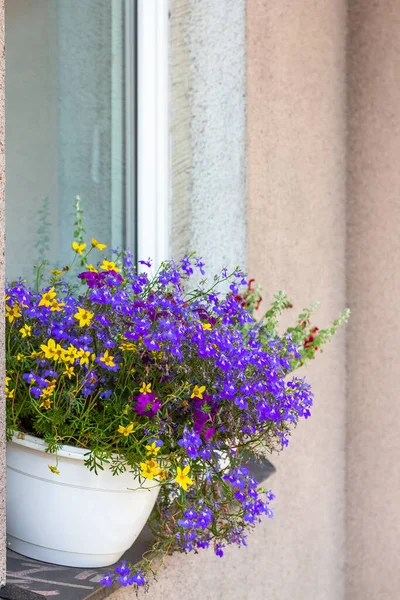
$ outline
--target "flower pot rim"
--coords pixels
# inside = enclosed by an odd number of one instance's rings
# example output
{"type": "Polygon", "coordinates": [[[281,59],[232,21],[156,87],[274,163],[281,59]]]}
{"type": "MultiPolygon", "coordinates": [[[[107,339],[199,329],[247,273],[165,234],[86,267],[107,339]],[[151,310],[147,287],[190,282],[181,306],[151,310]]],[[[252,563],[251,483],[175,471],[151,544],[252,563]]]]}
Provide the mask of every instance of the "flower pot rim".
{"type": "MultiPolygon", "coordinates": [[[[17,444],[39,452],[45,452],[48,445],[43,439],[22,432],[18,432],[13,435],[11,442],[17,444]]],[[[57,452],[58,456],[75,460],[84,461],[85,456],[90,450],[86,448],[80,448],[69,445],[63,445],[57,452]]],[[[50,457],[54,453],[48,453],[50,457]]]]}

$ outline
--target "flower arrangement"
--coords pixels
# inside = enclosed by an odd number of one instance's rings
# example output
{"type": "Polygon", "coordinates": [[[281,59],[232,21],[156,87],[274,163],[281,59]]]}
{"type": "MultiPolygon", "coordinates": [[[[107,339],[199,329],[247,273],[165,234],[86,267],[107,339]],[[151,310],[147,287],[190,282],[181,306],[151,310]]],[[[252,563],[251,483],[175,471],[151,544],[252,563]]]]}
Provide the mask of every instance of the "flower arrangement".
{"type": "MultiPolygon", "coordinates": [[[[105,246],[93,238],[87,246],[78,227],[72,247],[75,257],[71,267],[51,271],[49,285],[41,285],[41,272],[34,288],[21,280],[6,285],[7,428],[9,439],[16,432],[28,432],[44,439],[53,454],[66,443],[87,449],[85,465],[96,472],[108,464],[115,476],[129,470],[143,482],[151,480],[162,489],[150,523],[155,539],[153,548],[136,567],[123,563],[101,583],[144,586],[156,569],[157,557],[179,550],[188,552],[212,546],[219,557],[227,544],[246,545],[247,534],[264,515],[271,517],[272,492],[264,489],[251,476],[246,465],[250,456],[258,457],[287,445],[289,433],[301,417],[309,417],[313,396],[307,380],[292,375],[294,370],[308,361],[348,317],[348,310],[328,329],[318,330],[311,325],[312,309],[302,312],[295,326],[282,333],[278,333],[278,315],[292,305],[281,291],[261,320],[254,319],[253,312],[259,307],[259,290],[253,288],[239,268],[230,273],[224,270],[207,285],[202,259],[194,256],[163,263],[154,277],[148,275],[149,261],[141,261],[137,270],[129,251],[116,251],[104,259],[105,246]],[[79,261],[83,267],[74,284],[67,278],[79,261]],[[189,285],[193,277],[202,278],[196,287],[189,285]],[[217,291],[221,284],[228,292],[217,291]]],[[[48,465],[56,478],[59,472],[57,463],[48,465]]]]}

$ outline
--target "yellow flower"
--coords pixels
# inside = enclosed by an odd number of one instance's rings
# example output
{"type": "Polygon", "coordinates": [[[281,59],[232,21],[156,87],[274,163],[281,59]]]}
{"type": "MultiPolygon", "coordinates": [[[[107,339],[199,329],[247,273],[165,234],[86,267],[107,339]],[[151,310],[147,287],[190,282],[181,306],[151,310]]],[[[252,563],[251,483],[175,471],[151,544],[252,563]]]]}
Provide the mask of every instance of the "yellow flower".
{"type": "Polygon", "coordinates": [[[92,246],[96,248],[101,251],[107,247],[105,244],[101,244],[94,238],[91,239],[92,246]]]}
{"type": "Polygon", "coordinates": [[[54,378],[52,381],[46,380],[47,385],[46,387],[42,389],[41,395],[40,397],[48,398],[48,397],[52,395],[55,389],[56,385],[56,381],[54,378]]]}
{"type": "Polygon", "coordinates": [[[168,472],[166,470],[161,468],[158,473],[157,476],[157,478],[161,481],[162,481],[167,478],[168,472]]]}
{"type": "Polygon", "coordinates": [[[61,312],[63,306],[64,308],[65,304],[64,302],[59,302],[55,299],[54,299],[51,304],[51,309],[50,307],[51,312],[58,311],[56,312],[61,312]]]}
{"type": "Polygon", "coordinates": [[[107,348],[102,356],[100,357],[100,361],[104,363],[105,365],[109,367],[113,367],[117,365],[116,364],[113,359],[114,359],[114,357],[109,355],[107,348]]]}
{"type": "Polygon", "coordinates": [[[62,361],[66,363],[74,363],[77,358],[79,357],[79,353],[77,349],[71,344],[70,345],[67,350],[63,350],[63,352],[61,358],[62,361]]]}
{"type": "Polygon", "coordinates": [[[155,476],[157,476],[160,472],[160,468],[158,464],[153,460],[147,460],[146,463],[140,462],[140,466],[142,470],[140,475],[150,480],[153,480],[155,476]]]}
{"type": "Polygon", "coordinates": [[[66,376],[67,375],[70,380],[73,375],[74,375],[74,370],[72,366],[69,366],[68,368],[67,366],[64,372],[66,376]]]}
{"type": "Polygon", "coordinates": [[[150,445],[146,445],[145,448],[147,451],[146,455],[149,456],[157,456],[158,453],[161,449],[161,447],[156,445],[156,442],[154,442],[150,445]]]}
{"type": "Polygon", "coordinates": [[[41,404],[40,403],[40,408],[42,408],[42,407],[46,410],[50,409],[51,407],[52,402],[49,398],[45,398],[41,404]]]}
{"type": "Polygon", "coordinates": [[[79,307],[77,313],[75,313],[74,318],[79,321],[79,326],[82,327],[89,325],[94,315],[95,314],[83,308],[79,307]]]}
{"type": "Polygon", "coordinates": [[[118,269],[115,263],[111,261],[105,260],[104,259],[101,265],[101,269],[108,271],[111,270],[116,272],[120,272],[120,269],[118,269]]]}
{"type": "Polygon", "coordinates": [[[212,330],[212,327],[210,323],[202,323],[202,326],[203,330],[212,330]]]}
{"type": "Polygon", "coordinates": [[[53,340],[54,339],[49,339],[47,345],[43,344],[40,347],[43,351],[45,354],[45,358],[48,359],[54,359],[52,360],[57,361],[62,357],[63,353],[63,350],[60,345],[53,340]]]}
{"type": "Polygon", "coordinates": [[[53,474],[60,475],[60,473],[55,466],[49,465],[48,466],[48,467],[53,474]]]}
{"type": "Polygon", "coordinates": [[[91,355],[90,351],[86,351],[83,349],[79,349],[78,353],[78,357],[80,362],[80,365],[89,364],[89,358],[92,358],[93,358],[94,355],[91,357],[91,355]]]}
{"type": "Polygon", "coordinates": [[[6,317],[9,321],[11,323],[16,319],[22,316],[20,311],[20,307],[18,303],[17,303],[12,307],[8,307],[10,306],[6,305],[6,317]]]}
{"type": "Polygon", "coordinates": [[[191,397],[191,398],[195,398],[203,399],[203,393],[205,392],[206,388],[205,386],[200,386],[200,387],[196,385],[193,390],[191,397]]]}
{"type": "Polygon", "coordinates": [[[24,339],[26,337],[28,336],[29,338],[31,335],[31,331],[32,327],[28,325],[24,325],[19,331],[24,339]]]}
{"type": "Polygon", "coordinates": [[[54,300],[56,296],[56,292],[54,291],[54,287],[51,287],[47,292],[43,293],[38,305],[39,306],[51,307],[54,300]]]}
{"type": "Polygon", "coordinates": [[[119,347],[121,350],[126,351],[124,350],[131,351],[135,351],[137,348],[133,343],[129,342],[123,342],[119,347]]]}
{"type": "Polygon", "coordinates": [[[40,397],[45,398],[47,398],[53,394],[54,388],[50,387],[47,387],[43,388],[41,393],[40,396],[40,397]]]}
{"type": "Polygon", "coordinates": [[[175,480],[185,491],[187,490],[187,486],[193,484],[193,482],[188,476],[188,474],[190,470],[190,466],[187,466],[182,469],[179,467],[177,467],[177,476],[175,480]]]}
{"type": "Polygon", "coordinates": [[[91,272],[98,273],[98,271],[92,264],[88,264],[86,268],[91,272]]]}
{"type": "Polygon", "coordinates": [[[86,248],[86,244],[85,243],[79,244],[77,242],[73,242],[72,245],[72,249],[77,253],[80,255],[82,255],[82,253],[85,249],[86,248]]]}
{"type": "Polygon", "coordinates": [[[52,270],[51,269],[51,273],[56,276],[62,275],[63,271],[56,269],[52,270]]]}
{"type": "Polygon", "coordinates": [[[20,353],[18,353],[17,356],[17,361],[21,361],[24,357],[25,356],[20,353]]]}
{"type": "Polygon", "coordinates": [[[11,390],[9,390],[9,383],[11,380],[12,379],[8,376],[6,376],[5,379],[5,385],[6,397],[9,398],[13,398],[15,393],[15,389],[11,390]]]}
{"type": "Polygon", "coordinates": [[[120,425],[118,429],[118,433],[120,433],[124,435],[126,437],[133,432],[133,427],[134,427],[133,423],[131,423],[126,427],[120,425]]]}
{"type": "Polygon", "coordinates": [[[147,394],[151,393],[151,383],[145,384],[147,383],[143,382],[141,387],[139,391],[141,392],[139,393],[147,394]]]}

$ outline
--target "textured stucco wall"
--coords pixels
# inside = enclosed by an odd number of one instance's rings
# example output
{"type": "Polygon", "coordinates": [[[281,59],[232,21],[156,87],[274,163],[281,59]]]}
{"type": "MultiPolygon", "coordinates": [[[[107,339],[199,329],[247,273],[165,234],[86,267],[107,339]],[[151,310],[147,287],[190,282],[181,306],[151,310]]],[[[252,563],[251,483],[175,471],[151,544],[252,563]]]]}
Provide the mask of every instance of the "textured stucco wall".
{"type": "Polygon", "coordinates": [[[179,258],[186,252],[196,250],[213,272],[224,266],[246,265],[245,181],[246,167],[245,111],[245,92],[246,46],[245,37],[245,0],[171,0],[171,139],[172,201],[172,248],[174,257],[179,258]]]}
{"type": "Polygon", "coordinates": [[[348,296],[353,312],[348,339],[348,398],[347,441],[348,463],[347,492],[347,600],[398,600],[400,593],[400,444],[398,410],[399,400],[399,352],[400,322],[398,312],[400,292],[400,53],[400,4],[394,0],[371,2],[367,0],[349,0],[348,86],[349,102],[349,125],[348,194],[349,202],[348,225],[348,296]]]}
{"type": "MultiPolygon", "coordinates": [[[[400,587],[400,469],[400,446],[396,422],[399,324],[396,301],[400,293],[399,246],[400,212],[400,83],[400,6],[394,1],[349,0],[347,87],[348,113],[348,207],[346,213],[346,1],[248,0],[245,20],[245,0],[171,0],[172,199],[172,242],[175,256],[197,248],[214,270],[222,264],[246,263],[246,231],[248,272],[263,284],[265,298],[281,287],[295,300],[295,311],[317,298],[322,304],[315,321],[322,324],[335,317],[346,304],[346,268],[348,276],[347,297],[353,312],[347,343],[347,405],[345,401],[346,370],[343,332],[307,372],[316,396],[312,420],[301,423],[287,450],[273,460],[278,469],[270,483],[277,495],[275,520],[259,527],[245,550],[229,549],[221,561],[210,552],[171,558],[146,597],[150,600],[232,600],[398,600],[400,587]],[[247,23],[247,226],[246,230],[245,37],[247,23]]],[[[4,232],[4,57],[3,0],[0,4],[0,232],[4,232]]],[[[4,433],[0,427],[0,581],[5,568],[4,433]]],[[[3,293],[4,243],[0,233],[0,293],[3,293]]],[[[117,591],[113,598],[134,598],[131,589],[117,591]]],[[[0,393],[3,401],[4,364],[0,358],[0,393]]]]}
{"type": "MultiPolygon", "coordinates": [[[[263,286],[265,298],[278,289],[285,289],[295,303],[294,315],[313,300],[321,300],[321,307],[315,317],[316,325],[325,324],[345,308],[345,145],[346,112],[345,83],[346,5],[345,0],[328,0],[324,2],[289,0],[252,0],[247,3],[247,53],[248,209],[248,267],[250,275],[257,278],[263,286]]],[[[344,582],[345,380],[344,336],[342,332],[305,373],[314,386],[315,402],[312,418],[298,426],[287,449],[275,461],[277,472],[271,483],[277,495],[275,522],[257,535],[258,555],[250,548],[255,569],[263,570],[265,600],[342,600],[344,592],[344,582]]],[[[262,597],[259,591],[254,595],[237,594],[236,598],[262,597]]]]}
{"type": "Polygon", "coordinates": [[[0,296],[2,299],[0,306],[0,417],[0,582],[5,579],[6,526],[5,519],[5,485],[6,477],[5,454],[5,412],[4,391],[5,373],[4,350],[4,296],[5,250],[5,157],[4,149],[5,129],[4,83],[5,71],[4,24],[4,0],[0,0],[0,296]]]}
{"type": "Polygon", "coordinates": [[[176,258],[183,256],[191,247],[191,233],[190,218],[191,220],[192,160],[191,120],[192,115],[191,104],[192,75],[191,68],[190,37],[188,30],[190,15],[190,0],[170,0],[170,88],[171,102],[170,119],[172,188],[171,199],[171,254],[176,258]]]}
{"type": "MultiPolygon", "coordinates": [[[[345,58],[346,8],[344,0],[331,0],[327,3],[253,0],[247,3],[247,126],[248,268],[264,286],[265,295],[283,287],[294,297],[298,310],[314,299],[322,300],[317,323],[333,319],[345,305],[345,58]]],[[[275,521],[263,523],[250,538],[248,549],[228,549],[225,559],[217,560],[210,551],[194,556],[172,556],[149,593],[151,600],[165,598],[203,600],[342,600],[344,592],[345,370],[343,334],[307,372],[317,394],[313,418],[298,428],[288,449],[274,460],[279,472],[269,482],[277,495],[275,521]]],[[[241,2],[175,0],[172,6],[172,31],[178,34],[172,38],[172,141],[173,211],[184,217],[178,225],[185,232],[185,222],[191,229],[186,239],[215,265],[226,258],[234,261],[244,256],[245,221],[243,189],[246,142],[241,131],[244,113],[234,114],[240,106],[237,69],[242,73],[244,57],[235,45],[243,40],[238,21],[244,18],[241,2]],[[191,65],[190,76],[179,61],[191,65]]],[[[129,590],[118,592],[118,598],[131,598],[129,590]]]]}

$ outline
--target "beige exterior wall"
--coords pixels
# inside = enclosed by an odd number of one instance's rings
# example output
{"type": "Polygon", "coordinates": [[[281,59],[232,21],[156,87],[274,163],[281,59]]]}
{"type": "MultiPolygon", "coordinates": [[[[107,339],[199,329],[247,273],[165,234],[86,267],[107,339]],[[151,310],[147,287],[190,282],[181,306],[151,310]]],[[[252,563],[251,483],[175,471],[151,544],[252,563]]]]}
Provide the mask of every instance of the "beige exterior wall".
{"type": "Polygon", "coordinates": [[[400,4],[394,0],[371,2],[367,0],[350,1],[348,58],[349,130],[348,292],[353,312],[348,338],[347,493],[347,600],[398,600],[400,593],[400,444],[398,411],[399,401],[399,355],[400,321],[398,313],[400,294],[400,70],[400,4]]]}
{"type": "MultiPolygon", "coordinates": [[[[265,299],[278,289],[284,289],[295,302],[292,318],[314,300],[321,300],[321,307],[315,316],[315,325],[326,324],[346,306],[345,221],[345,160],[346,100],[345,87],[346,1],[340,0],[323,2],[287,0],[251,0],[247,5],[247,89],[248,270],[263,286],[265,299]]],[[[277,495],[275,520],[265,533],[265,544],[254,557],[255,567],[263,570],[266,600],[340,600],[344,598],[345,496],[345,339],[342,332],[305,373],[314,386],[315,404],[311,420],[300,423],[288,448],[274,461],[278,471],[270,483],[277,495]]],[[[237,594],[236,598],[248,598],[252,596],[237,594]]]]}
{"type": "MultiPolygon", "coordinates": [[[[322,301],[314,322],[324,325],[349,304],[353,312],[347,340],[342,332],[306,372],[316,391],[313,418],[301,423],[284,453],[272,459],[278,470],[269,483],[277,495],[275,521],[263,523],[250,538],[247,550],[228,549],[222,561],[208,551],[195,556],[172,556],[150,591],[149,600],[231,600],[398,600],[400,593],[400,469],[400,447],[397,422],[397,393],[399,321],[396,313],[400,289],[399,258],[400,196],[400,87],[398,73],[400,53],[400,6],[393,0],[384,3],[365,0],[328,0],[324,3],[307,0],[247,0],[247,264],[249,272],[263,285],[266,299],[279,288],[285,289],[295,302],[294,314],[315,299],[322,301]],[[346,66],[346,30],[348,26],[348,61],[346,66]]],[[[172,25],[177,47],[170,66],[177,76],[172,97],[180,111],[172,114],[174,188],[179,201],[172,206],[175,231],[182,237],[176,245],[177,254],[190,244],[191,197],[196,177],[203,177],[202,162],[193,165],[192,156],[200,156],[194,138],[191,89],[193,56],[188,31],[197,24],[190,14],[200,4],[194,0],[174,0],[176,19],[172,25]]],[[[0,232],[4,230],[4,25],[0,20],[0,232]]],[[[0,581],[5,567],[5,503],[4,429],[0,428],[0,581]]],[[[0,294],[3,290],[4,240],[0,234],[0,294]]],[[[132,598],[132,589],[115,592],[114,598],[132,598]]],[[[210,173],[213,189],[223,191],[223,184],[210,173]]],[[[4,382],[4,365],[0,356],[0,379],[4,382]]],[[[2,382],[0,410],[4,408],[2,382]]]]}
{"type": "MultiPolygon", "coordinates": [[[[345,264],[346,104],[345,60],[346,38],[346,2],[334,0],[317,7],[312,1],[272,3],[268,1],[251,0],[247,5],[247,259],[249,272],[263,284],[266,297],[283,286],[295,300],[298,311],[315,299],[322,300],[317,323],[325,323],[337,316],[346,304],[345,264]]],[[[269,481],[277,495],[275,520],[264,523],[251,535],[247,549],[229,548],[221,561],[210,552],[173,556],[150,589],[149,598],[155,600],[172,597],[176,600],[344,600],[345,497],[345,339],[342,333],[306,373],[315,386],[316,402],[313,418],[299,426],[288,449],[272,460],[279,470],[269,481]]],[[[172,149],[176,193],[172,202],[177,215],[188,219],[177,182],[184,180],[178,166],[186,164],[176,159],[188,145],[193,157],[198,151],[197,144],[213,143],[209,137],[194,137],[191,123],[193,107],[190,91],[197,69],[193,69],[185,85],[181,63],[172,62],[172,98],[184,102],[186,109],[181,111],[178,104],[172,105],[172,149]],[[180,118],[191,133],[190,139],[181,139],[180,118]]],[[[173,2],[180,22],[173,21],[173,34],[179,33],[177,46],[172,45],[172,56],[195,62],[190,43],[190,29],[193,25],[192,2],[180,0],[173,2]]],[[[206,184],[211,174],[207,169],[197,174],[192,161],[189,166],[190,178],[201,176],[206,184]]],[[[122,590],[113,596],[120,599],[131,597],[131,590],[122,590]]],[[[213,76],[202,78],[202,84],[206,89],[213,76]]],[[[204,21],[196,20],[196,31],[204,26],[204,21]]],[[[191,185],[185,188],[192,195],[191,185]]]]}

